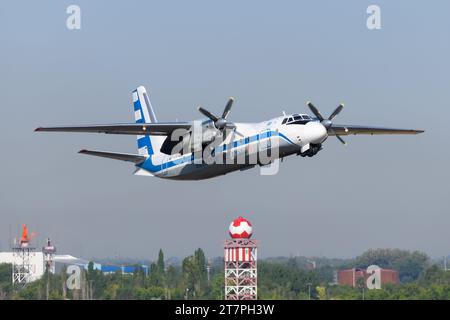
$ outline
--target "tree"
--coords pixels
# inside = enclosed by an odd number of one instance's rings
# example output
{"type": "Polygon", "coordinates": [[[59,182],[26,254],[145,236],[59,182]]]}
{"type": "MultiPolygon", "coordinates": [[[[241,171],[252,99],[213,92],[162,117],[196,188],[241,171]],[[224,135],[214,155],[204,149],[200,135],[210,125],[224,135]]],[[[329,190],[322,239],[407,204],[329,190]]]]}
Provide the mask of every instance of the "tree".
{"type": "Polygon", "coordinates": [[[353,265],[363,268],[367,268],[370,265],[377,265],[382,268],[390,268],[399,271],[400,281],[405,282],[417,280],[423,271],[427,268],[429,260],[428,256],[422,252],[416,251],[412,252],[398,249],[369,249],[354,260],[353,265]]]}
{"type": "Polygon", "coordinates": [[[442,270],[438,265],[433,265],[424,272],[423,276],[420,280],[422,285],[440,284],[449,285],[450,285],[450,272],[442,270]]]}
{"type": "Polygon", "coordinates": [[[7,299],[12,293],[12,285],[11,281],[12,265],[10,264],[0,264],[0,300],[7,299]]]}
{"type": "Polygon", "coordinates": [[[198,282],[198,287],[199,291],[201,291],[205,289],[207,285],[207,263],[205,255],[202,249],[198,248],[195,252],[194,254],[195,260],[195,265],[197,274],[198,282]]]}
{"type": "MultiPolygon", "coordinates": [[[[308,288],[311,288],[311,299],[337,299],[341,300],[362,299],[362,288],[366,286],[363,277],[358,282],[359,287],[328,285],[338,262],[340,268],[345,263],[354,266],[364,266],[376,264],[386,268],[400,268],[401,274],[418,277],[414,280],[397,284],[385,285],[379,290],[365,290],[365,299],[381,300],[386,299],[394,300],[403,299],[450,299],[450,272],[445,272],[438,265],[427,266],[428,258],[420,252],[411,252],[395,249],[379,249],[368,251],[355,259],[344,261],[321,260],[320,266],[313,270],[306,270],[307,264],[300,258],[280,258],[258,261],[258,298],[263,299],[308,299],[308,288]]],[[[151,265],[150,277],[146,276],[140,266],[136,264],[136,271],[131,275],[120,273],[106,274],[94,269],[94,264],[90,263],[82,275],[89,284],[89,290],[86,289],[87,282],[83,280],[86,292],[94,292],[94,299],[183,299],[188,291],[188,299],[224,299],[224,273],[222,257],[213,260],[211,271],[211,282],[207,282],[206,259],[203,250],[197,249],[194,253],[183,260],[181,266],[177,265],[164,266],[164,253],[160,249],[157,260],[151,265]]],[[[45,299],[44,289],[49,275],[49,299],[73,299],[80,298],[80,291],[67,289],[66,284],[67,274],[64,268],[59,275],[49,274],[29,284],[23,289],[13,288],[11,281],[11,265],[0,265],[0,299],[45,299]]]]}
{"type": "Polygon", "coordinates": [[[363,300],[365,300],[366,282],[365,278],[363,277],[361,277],[357,279],[356,283],[356,287],[361,291],[362,299],[363,300]]]}
{"type": "Polygon", "coordinates": [[[135,290],[134,295],[135,299],[146,300],[159,300],[163,299],[165,294],[164,289],[160,287],[152,286],[153,287],[143,288],[139,287],[134,289],[135,290]]]}
{"type": "Polygon", "coordinates": [[[160,249],[158,255],[157,265],[158,271],[159,273],[164,274],[165,270],[164,254],[162,250],[163,249],[160,249]]]}
{"type": "Polygon", "coordinates": [[[212,278],[211,281],[210,299],[221,300],[225,299],[224,298],[224,271],[216,273],[212,278]]]}
{"type": "Polygon", "coordinates": [[[179,271],[175,266],[171,265],[169,265],[167,269],[166,276],[166,285],[170,288],[175,288],[180,282],[181,275],[179,271]]]}
{"type": "Polygon", "coordinates": [[[182,263],[182,270],[185,289],[187,289],[195,297],[200,298],[204,294],[207,287],[207,280],[206,259],[203,250],[199,248],[195,251],[193,256],[189,256],[184,259],[182,263]]]}
{"type": "Polygon", "coordinates": [[[117,293],[119,289],[119,284],[115,283],[111,283],[113,284],[108,285],[104,292],[104,297],[102,298],[109,300],[115,300],[117,297],[117,293]]]}
{"type": "Polygon", "coordinates": [[[166,287],[166,280],[165,278],[166,274],[165,269],[164,254],[162,250],[163,249],[160,249],[158,255],[157,262],[150,265],[150,283],[153,287],[154,286],[166,287]]]}

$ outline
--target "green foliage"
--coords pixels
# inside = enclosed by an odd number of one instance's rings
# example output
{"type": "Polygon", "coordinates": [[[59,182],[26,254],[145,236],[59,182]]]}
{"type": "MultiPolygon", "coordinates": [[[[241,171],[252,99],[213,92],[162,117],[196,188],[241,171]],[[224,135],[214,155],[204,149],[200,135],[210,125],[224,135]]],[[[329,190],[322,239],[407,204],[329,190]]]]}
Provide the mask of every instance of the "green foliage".
{"type": "Polygon", "coordinates": [[[107,300],[115,300],[118,296],[118,292],[120,288],[120,285],[117,283],[110,283],[106,288],[103,293],[103,298],[107,300]]]}
{"type": "Polygon", "coordinates": [[[165,291],[163,288],[159,287],[152,286],[152,287],[145,288],[139,287],[135,288],[135,291],[134,296],[136,299],[143,300],[157,300],[164,299],[165,297],[165,291]]]}
{"type": "MultiPolygon", "coordinates": [[[[419,252],[411,252],[395,249],[379,249],[367,251],[357,258],[347,261],[335,259],[315,258],[316,268],[312,270],[310,259],[299,257],[266,259],[258,262],[258,299],[307,299],[357,300],[363,297],[364,281],[358,282],[357,288],[332,285],[334,270],[349,267],[366,267],[372,264],[399,270],[402,282],[397,285],[383,285],[382,289],[376,290],[364,289],[364,298],[368,300],[397,300],[450,299],[450,272],[443,271],[438,265],[431,265],[427,256],[419,252]]],[[[67,276],[63,270],[59,275],[45,274],[40,280],[30,283],[24,289],[14,288],[11,284],[11,265],[0,265],[0,299],[46,299],[47,283],[49,287],[49,300],[91,298],[96,299],[197,299],[224,299],[224,274],[222,257],[211,261],[211,278],[208,283],[206,265],[207,261],[203,249],[197,249],[194,253],[183,260],[181,266],[165,264],[163,250],[159,251],[156,261],[148,274],[138,265],[133,275],[122,274],[120,271],[113,274],[104,274],[98,270],[94,270],[94,263],[89,263],[87,270],[82,271],[82,290],[63,290],[67,276]]]]}
{"type": "Polygon", "coordinates": [[[166,281],[164,255],[162,249],[160,249],[158,255],[158,259],[156,263],[152,263],[150,267],[150,272],[151,284],[155,286],[165,287],[166,285],[166,281]]]}
{"type": "Polygon", "coordinates": [[[328,299],[335,300],[356,300],[361,299],[361,293],[359,289],[347,286],[332,286],[328,288],[328,299]]]}
{"type": "Polygon", "coordinates": [[[366,268],[370,265],[374,264],[380,267],[390,269],[398,270],[399,272],[400,281],[407,282],[417,280],[422,273],[427,267],[429,263],[429,259],[426,254],[416,251],[412,252],[398,249],[370,249],[355,259],[354,265],[359,267],[366,268]]]}
{"type": "Polygon", "coordinates": [[[212,277],[211,284],[210,292],[211,292],[209,297],[210,299],[219,300],[223,300],[224,298],[224,273],[222,272],[218,272],[212,277]]]}
{"type": "Polygon", "coordinates": [[[168,288],[172,289],[176,288],[179,283],[181,282],[181,274],[179,271],[175,266],[171,265],[167,268],[166,277],[166,284],[168,288]]]}
{"type": "Polygon", "coordinates": [[[259,294],[259,298],[264,299],[296,299],[300,293],[305,293],[309,298],[309,288],[311,288],[311,296],[312,298],[316,296],[316,287],[320,285],[320,281],[317,273],[311,270],[305,270],[294,263],[283,263],[285,264],[261,261],[258,265],[258,276],[259,282],[258,286],[259,294]]]}
{"type": "Polygon", "coordinates": [[[12,269],[12,265],[10,264],[0,264],[0,300],[6,299],[6,298],[12,294],[12,286],[11,279],[12,269]]]}
{"type": "Polygon", "coordinates": [[[165,269],[164,256],[164,254],[161,248],[159,251],[157,264],[157,268],[158,272],[163,273],[164,273],[165,269]]]}
{"type": "Polygon", "coordinates": [[[182,263],[182,268],[183,278],[184,284],[190,298],[197,298],[201,297],[206,294],[207,280],[206,259],[203,250],[199,248],[194,253],[194,255],[185,258],[182,263]]]}

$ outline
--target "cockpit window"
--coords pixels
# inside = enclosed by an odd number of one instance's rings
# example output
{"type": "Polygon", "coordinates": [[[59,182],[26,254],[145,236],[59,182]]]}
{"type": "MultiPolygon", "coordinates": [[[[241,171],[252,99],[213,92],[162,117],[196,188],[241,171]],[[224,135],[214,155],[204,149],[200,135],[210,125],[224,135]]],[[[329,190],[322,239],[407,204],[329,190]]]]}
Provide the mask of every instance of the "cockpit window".
{"type": "Polygon", "coordinates": [[[304,115],[294,114],[292,117],[291,116],[287,122],[287,125],[296,124],[305,124],[313,120],[307,115],[304,115]]]}
{"type": "Polygon", "coordinates": [[[313,120],[312,119],[309,115],[304,115],[294,114],[290,117],[287,117],[283,119],[281,124],[288,124],[286,125],[293,124],[305,124],[313,120]]]}

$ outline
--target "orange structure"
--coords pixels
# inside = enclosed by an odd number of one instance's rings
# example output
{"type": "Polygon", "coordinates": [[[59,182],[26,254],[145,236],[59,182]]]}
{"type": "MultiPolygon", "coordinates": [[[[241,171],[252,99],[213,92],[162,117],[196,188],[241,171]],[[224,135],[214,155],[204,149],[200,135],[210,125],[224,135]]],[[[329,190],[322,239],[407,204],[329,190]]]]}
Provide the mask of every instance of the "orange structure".
{"type": "Polygon", "coordinates": [[[26,224],[23,224],[22,227],[22,237],[20,239],[20,244],[22,244],[30,242],[30,240],[28,238],[28,229],[26,224]]]}
{"type": "Polygon", "coordinates": [[[30,234],[30,237],[28,234],[28,229],[25,223],[24,225],[23,223],[22,228],[22,233],[20,241],[20,246],[23,247],[27,247],[32,238],[36,235],[35,234],[34,232],[30,234]]]}
{"type": "Polygon", "coordinates": [[[23,287],[33,279],[33,275],[36,269],[36,264],[31,262],[34,257],[36,253],[35,248],[30,245],[32,238],[36,235],[33,232],[29,235],[27,226],[24,223],[22,226],[22,231],[19,244],[15,239],[13,249],[13,274],[12,276],[14,285],[19,285],[23,287]]]}
{"type": "Polygon", "coordinates": [[[21,246],[27,246],[29,242],[30,239],[28,237],[28,230],[26,225],[24,223],[22,226],[22,235],[20,241],[21,246]]]}

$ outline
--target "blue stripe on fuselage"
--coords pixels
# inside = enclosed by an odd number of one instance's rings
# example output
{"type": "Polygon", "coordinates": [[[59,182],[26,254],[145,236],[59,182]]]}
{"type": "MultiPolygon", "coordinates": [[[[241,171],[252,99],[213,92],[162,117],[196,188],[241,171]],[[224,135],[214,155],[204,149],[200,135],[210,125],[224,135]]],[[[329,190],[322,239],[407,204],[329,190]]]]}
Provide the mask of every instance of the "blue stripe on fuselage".
{"type": "MultiPolygon", "coordinates": [[[[154,154],[149,151],[149,157],[142,163],[137,166],[153,173],[159,172],[164,169],[167,169],[180,164],[192,162],[194,161],[194,154],[188,155],[160,164],[156,165],[152,163],[151,154],[154,154]]],[[[262,139],[265,137],[275,136],[279,136],[291,144],[296,145],[291,140],[284,135],[278,132],[272,131],[270,132],[266,132],[260,135],[251,136],[251,137],[243,139],[243,143],[239,145],[246,145],[252,142],[262,139]]],[[[215,150],[215,153],[223,152],[227,150],[227,145],[217,146],[215,150]]],[[[238,146],[237,142],[233,142],[234,147],[238,146]]],[[[150,137],[144,136],[148,138],[150,137]]]]}

